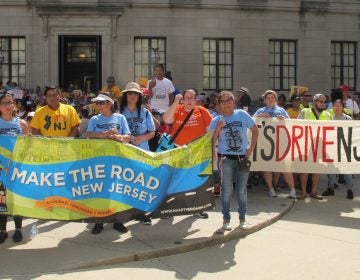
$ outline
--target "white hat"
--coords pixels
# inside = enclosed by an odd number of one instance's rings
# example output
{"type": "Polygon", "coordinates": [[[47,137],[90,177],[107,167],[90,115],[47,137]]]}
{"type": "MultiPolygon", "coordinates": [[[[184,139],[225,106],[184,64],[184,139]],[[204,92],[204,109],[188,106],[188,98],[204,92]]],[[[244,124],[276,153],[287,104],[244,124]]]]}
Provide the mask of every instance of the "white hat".
{"type": "Polygon", "coordinates": [[[109,96],[107,94],[109,93],[102,93],[100,92],[98,96],[96,98],[92,98],[91,101],[93,102],[104,101],[108,101],[113,104],[114,104],[114,100],[109,96]]]}
{"type": "Polygon", "coordinates": [[[35,113],[36,112],[32,111],[28,113],[27,116],[28,117],[34,117],[35,113]]]}

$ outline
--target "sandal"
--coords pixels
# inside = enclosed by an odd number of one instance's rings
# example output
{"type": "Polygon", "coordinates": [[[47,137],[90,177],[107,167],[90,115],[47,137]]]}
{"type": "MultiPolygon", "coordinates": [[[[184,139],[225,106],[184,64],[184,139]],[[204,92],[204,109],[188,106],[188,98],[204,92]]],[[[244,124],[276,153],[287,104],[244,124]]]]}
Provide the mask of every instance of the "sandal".
{"type": "Polygon", "coordinates": [[[323,200],[323,197],[318,195],[319,194],[310,194],[310,197],[318,200],[323,200]]]}

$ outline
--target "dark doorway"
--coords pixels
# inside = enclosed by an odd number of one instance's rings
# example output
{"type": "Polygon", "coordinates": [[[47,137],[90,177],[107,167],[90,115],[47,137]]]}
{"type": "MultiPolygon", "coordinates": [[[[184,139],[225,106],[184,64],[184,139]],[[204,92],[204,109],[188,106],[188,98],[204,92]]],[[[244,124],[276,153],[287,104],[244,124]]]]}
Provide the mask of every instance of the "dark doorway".
{"type": "Polygon", "coordinates": [[[85,91],[90,91],[96,93],[100,89],[101,79],[101,36],[77,36],[73,35],[67,36],[59,36],[59,85],[66,89],[67,89],[71,83],[73,86],[78,85],[79,88],[85,91]]]}

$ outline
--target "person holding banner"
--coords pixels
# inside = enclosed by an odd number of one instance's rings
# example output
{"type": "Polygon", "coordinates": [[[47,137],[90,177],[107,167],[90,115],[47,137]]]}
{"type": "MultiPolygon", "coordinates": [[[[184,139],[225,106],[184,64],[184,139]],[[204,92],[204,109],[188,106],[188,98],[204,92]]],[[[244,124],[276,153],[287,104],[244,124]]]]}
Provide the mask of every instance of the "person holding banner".
{"type": "MultiPolygon", "coordinates": [[[[253,118],[275,118],[280,119],[289,118],[289,116],[285,109],[277,105],[277,93],[272,90],[267,90],[264,94],[265,103],[265,107],[259,109],[254,113],[253,118]]],[[[273,172],[264,172],[264,179],[266,184],[269,190],[267,194],[271,197],[277,197],[277,194],[274,189],[273,182],[273,172]]],[[[296,198],[296,193],[294,181],[293,177],[291,173],[283,172],[283,176],[286,182],[290,189],[289,198],[296,198]]]]}
{"type": "MultiPolygon", "coordinates": [[[[344,105],[343,100],[339,99],[333,102],[333,115],[331,115],[331,119],[334,120],[341,120],[339,121],[348,120],[352,120],[352,118],[348,115],[344,113],[344,105]]],[[[322,196],[330,196],[335,194],[334,189],[334,187],[336,183],[336,174],[330,174],[328,175],[329,181],[329,187],[322,194],[322,196]]],[[[347,199],[353,199],[353,193],[352,189],[353,183],[353,179],[351,174],[343,174],[345,181],[348,188],[347,193],[347,199]]]]}
{"type": "MultiPolygon", "coordinates": [[[[109,94],[101,91],[97,97],[90,100],[95,103],[98,108],[99,114],[91,118],[89,122],[88,128],[86,133],[86,137],[93,138],[105,139],[109,139],[120,142],[126,143],[130,141],[130,131],[126,119],[123,114],[116,113],[116,104],[109,94]]],[[[127,232],[127,228],[123,224],[122,222],[116,222],[113,226],[114,229],[124,233],[127,232]]],[[[103,229],[103,223],[96,223],[92,230],[92,234],[99,234],[103,229]]]]}
{"type": "MultiPolygon", "coordinates": [[[[331,114],[325,110],[326,98],[323,94],[319,93],[314,95],[313,100],[313,107],[303,109],[299,114],[298,119],[313,120],[331,120],[331,114]]],[[[310,197],[315,199],[322,200],[323,198],[317,194],[318,186],[320,179],[320,174],[312,174],[312,185],[310,197]]],[[[303,172],[300,176],[300,180],[301,188],[302,192],[298,199],[304,199],[307,197],[306,186],[307,186],[308,174],[303,172]]]]}
{"type": "Polygon", "coordinates": [[[37,135],[49,136],[66,137],[75,137],[79,135],[79,125],[81,121],[75,109],[71,106],[66,104],[60,103],[60,93],[56,87],[52,86],[46,88],[44,93],[47,105],[44,106],[37,109],[33,118],[30,125],[32,129],[32,134],[37,135]]]}
{"type": "MultiPolygon", "coordinates": [[[[16,102],[12,95],[8,94],[4,94],[0,96],[0,135],[10,135],[29,134],[29,129],[28,125],[25,120],[21,119],[16,116],[16,102]]],[[[18,216],[14,216],[15,230],[13,237],[13,242],[20,242],[23,238],[21,230],[22,226],[22,217],[18,216]]],[[[8,236],[6,229],[7,221],[7,215],[0,215],[0,244],[3,243],[8,236]]]]}
{"type": "MultiPolygon", "coordinates": [[[[175,145],[185,145],[194,140],[202,136],[207,133],[207,130],[212,120],[212,117],[209,111],[205,108],[201,106],[196,106],[196,102],[197,92],[193,89],[189,89],[181,94],[176,95],[173,103],[165,113],[164,112],[163,118],[164,122],[168,124],[173,124],[171,138],[178,131],[181,126],[183,126],[174,141],[175,145]],[[183,100],[183,104],[179,104],[181,100],[183,100]],[[189,115],[188,119],[185,123],[185,121],[189,115]]],[[[208,214],[204,212],[200,212],[198,215],[199,217],[204,219],[208,218],[208,214]]]]}
{"type": "MultiPolygon", "coordinates": [[[[130,143],[144,150],[149,151],[149,140],[155,136],[155,130],[156,130],[152,114],[149,110],[142,106],[143,100],[142,92],[139,85],[134,82],[129,82],[126,86],[125,90],[123,90],[123,96],[121,100],[120,107],[120,113],[124,115],[127,121],[129,128],[131,132],[130,143]]],[[[143,216],[143,224],[147,225],[151,225],[151,220],[150,216],[143,216]]]]}
{"type": "Polygon", "coordinates": [[[235,109],[236,107],[234,95],[228,91],[222,91],[218,97],[218,101],[220,108],[221,115],[214,118],[210,126],[210,131],[214,131],[213,138],[213,145],[218,140],[218,147],[219,169],[221,170],[222,188],[221,196],[223,220],[223,230],[231,230],[230,218],[230,205],[232,194],[234,177],[236,182],[235,188],[238,202],[238,210],[241,230],[247,228],[246,218],[247,206],[247,183],[250,170],[250,166],[244,167],[242,163],[249,163],[249,159],[255,148],[259,132],[258,128],[253,118],[245,111],[241,109],[235,109]],[[248,146],[247,133],[249,129],[251,132],[251,140],[249,148],[248,146]]]}

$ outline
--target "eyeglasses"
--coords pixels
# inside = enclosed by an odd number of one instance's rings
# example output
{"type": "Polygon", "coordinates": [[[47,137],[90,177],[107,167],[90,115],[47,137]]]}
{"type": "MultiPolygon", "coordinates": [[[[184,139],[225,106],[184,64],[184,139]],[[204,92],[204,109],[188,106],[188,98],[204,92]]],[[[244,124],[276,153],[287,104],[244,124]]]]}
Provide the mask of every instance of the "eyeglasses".
{"type": "Polygon", "coordinates": [[[234,101],[230,98],[228,99],[224,99],[220,100],[220,103],[223,104],[230,103],[234,101]]]}
{"type": "Polygon", "coordinates": [[[10,101],[11,102],[1,102],[1,105],[5,106],[9,106],[14,105],[14,102],[10,101]]]}
{"type": "Polygon", "coordinates": [[[96,101],[95,104],[98,105],[103,105],[109,102],[107,101],[96,101]]]}

